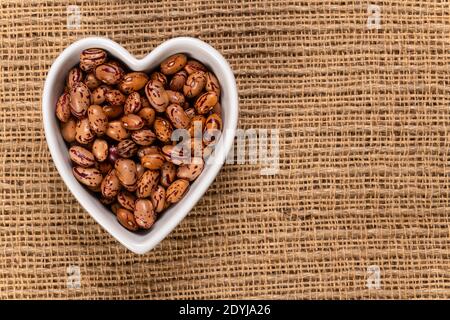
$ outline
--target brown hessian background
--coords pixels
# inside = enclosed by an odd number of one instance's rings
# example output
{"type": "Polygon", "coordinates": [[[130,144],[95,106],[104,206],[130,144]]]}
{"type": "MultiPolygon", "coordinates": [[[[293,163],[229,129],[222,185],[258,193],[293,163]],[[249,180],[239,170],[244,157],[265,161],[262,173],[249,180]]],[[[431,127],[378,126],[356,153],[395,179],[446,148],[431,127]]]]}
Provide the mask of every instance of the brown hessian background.
{"type": "Polygon", "coordinates": [[[2,0],[0,6],[0,298],[274,298],[341,298],[450,298],[450,7],[448,1],[393,0],[389,1],[125,1],[44,1],[2,0]],[[42,125],[41,96],[46,74],[54,59],[71,42],[90,35],[106,36],[118,42],[139,58],[166,40],[181,35],[200,38],[218,49],[230,63],[237,79],[240,108],[239,129],[277,129],[279,133],[280,171],[274,175],[261,175],[262,164],[226,164],[210,189],[181,224],[149,254],[138,256],[125,249],[102,229],[80,206],[64,184],[51,160],[42,125]],[[79,288],[68,285],[77,269],[81,278],[79,288]],[[80,26],[73,25],[79,14],[80,26]]]}

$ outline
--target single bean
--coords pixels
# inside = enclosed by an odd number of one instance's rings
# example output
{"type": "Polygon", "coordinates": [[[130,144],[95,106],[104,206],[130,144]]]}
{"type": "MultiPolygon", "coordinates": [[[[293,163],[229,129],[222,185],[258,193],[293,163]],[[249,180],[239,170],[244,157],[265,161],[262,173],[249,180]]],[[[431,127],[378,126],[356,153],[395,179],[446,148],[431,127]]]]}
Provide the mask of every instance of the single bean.
{"type": "Polygon", "coordinates": [[[108,123],[108,127],[106,131],[106,135],[111,138],[117,141],[121,141],[125,139],[129,138],[130,135],[127,129],[123,126],[122,121],[118,120],[119,121],[112,121],[108,123]]]}
{"type": "Polygon", "coordinates": [[[166,112],[166,113],[172,124],[175,128],[180,129],[188,129],[190,125],[191,121],[191,120],[180,105],[176,104],[172,104],[167,107],[166,112]]]}
{"type": "Polygon", "coordinates": [[[120,157],[126,158],[130,158],[137,154],[137,150],[138,152],[138,147],[134,141],[129,139],[125,139],[125,140],[120,141],[118,145],[117,146],[117,151],[120,157]]]}
{"type": "Polygon", "coordinates": [[[70,91],[70,105],[71,113],[76,117],[80,119],[86,115],[88,107],[90,106],[90,90],[83,82],[79,82],[74,85],[70,91]]]}
{"type": "Polygon", "coordinates": [[[165,207],[166,190],[160,185],[158,185],[152,193],[150,197],[150,199],[153,205],[153,207],[156,213],[159,213],[163,211],[165,207]]]}
{"type": "Polygon", "coordinates": [[[117,212],[116,216],[120,224],[130,231],[135,231],[139,229],[139,227],[132,212],[123,208],[119,208],[118,210],[117,208],[117,212]]]}
{"type": "Polygon", "coordinates": [[[195,109],[196,110],[198,114],[206,114],[212,110],[217,103],[218,101],[218,97],[216,93],[212,91],[209,91],[199,96],[194,105],[195,109]]]}
{"type": "Polygon", "coordinates": [[[131,136],[134,142],[140,145],[144,146],[148,146],[152,144],[155,140],[156,139],[156,135],[149,129],[142,129],[138,130],[132,131],[131,136]]]}
{"type": "Polygon", "coordinates": [[[91,49],[84,49],[80,55],[80,68],[85,71],[89,71],[105,62],[107,58],[107,55],[105,51],[101,49],[93,48],[89,48],[91,49]]]}
{"type": "Polygon", "coordinates": [[[181,54],[176,54],[171,56],[162,62],[160,66],[161,72],[166,75],[171,75],[179,71],[184,68],[187,62],[187,58],[186,55],[179,53],[181,54]]]}
{"type": "Polygon", "coordinates": [[[166,75],[162,74],[164,73],[159,72],[155,71],[157,72],[153,72],[150,76],[150,79],[162,83],[163,87],[166,88],[167,86],[168,81],[166,75]]]}
{"type": "Polygon", "coordinates": [[[135,195],[127,191],[123,191],[123,190],[119,192],[117,196],[117,200],[120,205],[126,209],[133,211],[134,211],[135,207],[135,203],[136,199],[135,195]]]}
{"type": "Polygon", "coordinates": [[[205,73],[201,71],[197,72],[196,72],[189,75],[183,88],[184,95],[188,98],[193,98],[197,96],[201,93],[204,88],[206,84],[206,80],[205,73]]]}
{"type": "Polygon", "coordinates": [[[199,71],[206,72],[207,70],[207,68],[201,63],[195,60],[188,60],[184,68],[184,69],[189,75],[199,71]]]}
{"type": "Polygon", "coordinates": [[[144,107],[146,108],[142,108],[137,114],[145,121],[145,125],[150,126],[150,128],[153,124],[156,117],[156,113],[154,109],[151,107],[144,107]]]}
{"type": "Polygon", "coordinates": [[[81,144],[87,144],[91,142],[95,139],[95,134],[91,129],[89,125],[89,121],[87,117],[78,121],[76,127],[76,133],[75,137],[76,141],[80,143],[81,144]]]}
{"type": "Polygon", "coordinates": [[[86,85],[91,91],[91,92],[99,87],[102,83],[102,82],[95,77],[94,73],[91,72],[86,75],[84,82],[86,85]]]}
{"type": "Polygon", "coordinates": [[[76,179],[83,184],[89,187],[95,188],[100,186],[103,179],[103,177],[101,173],[98,169],[94,168],[86,168],[78,166],[73,168],[73,173],[76,179]]]}
{"type": "Polygon", "coordinates": [[[180,201],[183,197],[187,191],[189,186],[189,181],[183,179],[179,179],[175,181],[167,188],[166,195],[166,201],[169,203],[176,203],[180,201]]]}
{"type": "Polygon", "coordinates": [[[183,86],[184,86],[188,76],[187,72],[183,70],[180,71],[174,74],[170,82],[169,87],[171,90],[176,91],[183,91],[183,86]]]}
{"type": "Polygon", "coordinates": [[[130,114],[123,116],[121,119],[122,122],[124,127],[129,130],[138,130],[142,128],[145,124],[144,120],[137,115],[135,114],[130,114]]]}
{"type": "Polygon", "coordinates": [[[148,169],[153,170],[159,170],[165,161],[165,157],[162,154],[158,153],[154,153],[152,154],[145,155],[140,159],[142,166],[143,166],[148,169]]]}
{"type": "Polygon", "coordinates": [[[115,162],[115,166],[116,174],[119,179],[119,180],[124,187],[130,187],[134,185],[137,181],[137,177],[136,164],[133,160],[127,159],[121,159],[123,158],[119,159],[115,162]]]}
{"type": "Polygon", "coordinates": [[[66,142],[71,143],[75,141],[76,139],[76,126],[77,124],[75,119],[71,117],[70,117],[68,121],[64,123],[61,124],[61,133],[63,138],[66,142]]]}
{"type": "Polygon", "coordinates": [[[158,117],[156,117],[153,127],[154,128],[154,132],[157,138],[161,141],[167,143],[170,141],[173,130],[172,126],[168,120],[164,118],[158,117]]]}
{"type": "Polygon", "coordinates": [[[162,165],[161,170],[161,176],[160,181],[161,185],[162,185],[167,188],[174,181],[176,177],[177,171],[177,167],[171,162],[167,161],[162,165]]]}
{"type": "Polygon", "coordinates": [[[84,78],[83,72],[77,67],[73,67],[69,72],[66,81],[67,88],[70,90],[71,89],[78,83],[83,81],[83,76],[84,78]]]}
{"type": "Polygon", "coordinates": [[[158,81],[154,80],[149,80],[145,88],[145,92],[149,102],[154,109],[158,112],[164,112],[169,103],[169,97],[162,83],[158,81]]]}
{"type": "Polygon", "coordinates": [[[125,102],[124,109],[125,116],[126,115],[134,113],[138,113],[141,109],[142,107],[142,103],[140,95],[138,92],[132,92],[127,98],[125,102]]]}
{"type": "Polygon", "coordinates": [[[63,93],[58,99],[56,106],[56,115],[59,120],[64,123],[68,121],[71,115],[70,104],[70,98],[68,93],[63,93]]]}
{"type": "Polygon", "coordinates": [[[102,135],[106,133],[108,126],[108,118],[102,107],[97,105],[91,105],[88,109],[88,115],[89,125],[91,129],[94,133],[98,135],[102,135]]]}
{"type": "Polygon", "coordinates": [[[95,158],[100,162],[101,162],[105,161],[108,157],[108,145],[107,141],[103,139],[97,138],[94,142],[92,148],[92,152],[95,158]]]}
{"type": "Polygon", "coordinates": [[[105,99],[108,104],[115,106],[120,106],[124,105],[127,99],[127,97],[118,90],[114,89],[110,90],[108,90],[105,95],[105,99]]]}
{"type": "Polygon", "coordinates": [[[110,62],[108,63],[102,64],[96,67],[95,70],[95,77],[104,83],[110,85],[114,85],[118,83],[122,79],[123,75],[123,71],[119,65],[110,62]]]}
{"type": "Polygon", "coordinates": [[[125,94],[130,94],[133,92],[139,91],[140,90],[145,86],[149,79],[147,75],[145,73],[141,72],[132,72],[125,75],[124,76],[119,84],[119,89],[125,94]]]}
{"type": "Polygon", "coordinates": [[[72,161],[76,164],[82,167],[89,167],[94,166],[95,162],[95,159],[93,154],[88,150],[80,146],[72,146],[69,150],[69,155],[72,161]]]}
{"type": "Polygon", "coordinates": [[[160,172],[157,170],[146,170],[139,180],[137,184],[137,188],[136,193],[139,198],[145,198],[150,196],[152,192],[156,187],[158,183],[160,172]]]}
{"type": "Polygon", "coordinates": [[[148,229],[155,223],[156,219],[156,215],[151,201],[146,199],[138,199],[136,202],[134,213],[136,224],[143,229],[148,229]]]}
{"type": "Polygon", "coordinates": [[[115,198],[118,194],[120,190],[121,187],[120,182],[117,176],[116,175],[115,170],[113,169],[106,175],[101,184],[101,189],[102,195],[106,198],[115,198]]]}
{"type": "Polygon", "coordinates": [[[194,181],[200,175],[203,170],[204,166],[204,161],[200,158],[193,158],[191,163],[180,166],[177,171],[177,177],[180,178],[185,179],[189,181],[194,181]]]}

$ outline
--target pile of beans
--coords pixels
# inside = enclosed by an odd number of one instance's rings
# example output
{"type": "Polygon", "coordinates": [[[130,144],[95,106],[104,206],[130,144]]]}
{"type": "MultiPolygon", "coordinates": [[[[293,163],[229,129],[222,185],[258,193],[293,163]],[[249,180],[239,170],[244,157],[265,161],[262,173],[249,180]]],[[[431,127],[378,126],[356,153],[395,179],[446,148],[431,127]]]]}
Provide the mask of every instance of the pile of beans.
{"type": "Polygon", "coordinates": [[[201,174],[206,159],[212,152],[222,129],[220,105],[220,85],[214,74],[198,61],[189,59],[184,53],[175,54],[161,63],[159,69],[149,74],[129,71],[120,62],[113,59],[102,49],[92,48],[83,51],[80,55],[80,63],[69,71],[64,92],[59,98],[56,105],[56,115],[60,122],[62,136],[68,145],[70,158],[73,163],[73,173],[76,179],[96,195],[104,205],[109,206],[122,226],[130,230],[149,229],[163,211],[183,198],[192,182],[201,174]],[[182,135],[181,141],[172,141],[176,130],[182,130],[189,135],[182,135]]]}

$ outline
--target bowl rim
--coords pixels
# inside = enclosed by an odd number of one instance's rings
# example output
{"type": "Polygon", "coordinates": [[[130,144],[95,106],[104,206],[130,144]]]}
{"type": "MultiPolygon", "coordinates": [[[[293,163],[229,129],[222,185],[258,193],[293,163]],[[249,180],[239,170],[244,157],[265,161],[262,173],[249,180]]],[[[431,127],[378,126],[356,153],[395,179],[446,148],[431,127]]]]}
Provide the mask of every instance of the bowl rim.
{"type": "MultiPolygon", "coordinates": [[[[236,80],[230,66],[226,60],[218,51],[208,44],[196,38],[188,37],[177,37],[165,41],[152,50],[141,59],[138,59],[115,41],[102,37],[88,37],[76,41],[64,49],[54,61],[47,74],[42,95],[42,107],[44,131],[48,147],[53,161],[63,181],[80,204],[99,225],[119,242],[130,250],[138,254],[143,254],[154,248],[158,244],[179,224],[201,198],[213,182],[225,162],[227,156],[233,145],[237,127],[239,110],[236,80]],[[64,166],[65,160],[62,153],[57,150],[59,143],[57,135],[53,134],[54,130],[51,117],[55,117],[53,104],[51,100],[60,93],[54,92],[54,84],[61,68],[67,67],[65,63],[76,54],[77,56],[84,49],[92,47],[101,48],[109,52],[133,71],[147,71],[151,69],[150,65],[156,61],[160,62],[171,54],[164,54],[169,50],[178,47],[180,52],[184,52],[183,48],[193,47],[207,54],[209,59],[213,59],[217,65],[220,65],[220,71],[225,78],[227,86],[221,90],[227,90],[229,104],[226,109],[228,122],[224,127],[222,135],[217,146],[221,148],[215,150],[215,160],[204,176],[201,177],[201,182],[194,189],[189,191],[189,199],[172,216],[146,239],[142,241],[131,241],[120,235],[123,233],[110,228],[102,213],[97,213],[96,208],[90,199],[86,199],[84,187],[73,177],[72,173],[68,174],[64,166]]],[[[197,58],[201,60],[201,55],[197,58]]],[[[172,208],[177,207],[180,203],[172,208]]]]}

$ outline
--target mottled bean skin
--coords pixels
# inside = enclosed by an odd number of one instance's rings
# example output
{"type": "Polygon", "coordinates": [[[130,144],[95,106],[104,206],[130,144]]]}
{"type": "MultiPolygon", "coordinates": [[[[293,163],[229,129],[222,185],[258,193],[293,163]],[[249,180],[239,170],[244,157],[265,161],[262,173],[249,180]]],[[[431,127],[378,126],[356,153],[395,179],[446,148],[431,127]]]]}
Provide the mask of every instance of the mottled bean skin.
{"type": "Polygon", "coordinates": [[[157,170],[146,170],[139,180],[137,185],[138,185],[136,192],[138,197],[141,198],[146,198],[150,196],[152,192],[156,187],[158,183],[160,172],[157,170]]]}
{"type": "Polygon", "coordinates": [[[90,127],[88,118],[84,118],[84,119],[78,121],[76,127],[76,133],[75,137],[76,141],[80,143],[81,144],[87,144],[91,142],[95,139],[95,134],[91,129],[90,127]]]}
{"type": "Polygon", "coordinates": [[[106,175],[101,184],[101,189],[102,195],[106,198],[115,198],[118,194],[120,190],[121,187],[120,182],[116,175],[115,170],[113,169],[106,175]]]}
{"type": "Polygon", "coordinates": [[[76,126],[77,124],[75,119],[71,117],[67,122],[61,124],[61,133],[63,138],[66,142],[71,143],[75,141],[76,139],[76,126]]]}
{"type": "Polygon", "coordinates": [[[94,142],[92,148],[92,152],[97,161],[101,162],[105,161],[108,157],[108,144],[106,140],[97,138],[94,142]]]}
{"type": "Polygon", "coordinates": [[[128,138],[130,135],[128,131],[123,125],[121,121],[112,121],[108,123],[108,127],[106,131],[106,135],[112,139],[113,139],[117,141],[121,141],[128,138]]]}
{"type": "Polygon", "coordinates": [[[125,159],[118,159],[115,163],[115,167],[117,178],[118,176],[119,180],[123,186],[128,187],[133,186],[137,181],[137,175],[136,164],[133,160],[125,159]]]}
{"type": "Polygon", "coordinates": [[[137,115],[133,114],[130,114],[123,116],[121,119],[122,122],[124,127],[129,130],[138,130],[142,128],[145,124],[144,120],[137,115]]]}
{"type": "Polygon", "coordinates": [[[169,103],[173,104],[177,104],[184,107],[185,101],[186,103],[184,95],[182,93],[170,90],[166,90],[167,93],[169,97],[169,103]]]}
{"type": "Polygon", "coordinates": [[[68,121],[71,115],[70,104],[70,97],[68,93],[63,93],[59,98],[56,105],[56,115],[59,120],[64,123],[68,121]]]}
{"type": "Polygon", "coordinates": [[[173,126],[178,129],[188,129],[190,125],[191,120],[180,105],[176,104],[172,104],[167,107],[166,112],[167,117],[169,118],[173,126]]]}
{"type": "Polygon", "coordinates": [[[185,71],[190,75],[196,72],[202,71],[200,72],[206,72],[207,70],[205,66],[201,63],[195,60],[188,60],[184,68],[185,71]]]}
{"type": "Polygon", "coordinates": [[[74,85],[70,91],[70,107],[72,115],[80,119],[86,115],[88,107],[90,106],[90,90],[83,82],[79,82],[74,85]]]}
{"type": "Polygon", "coordinates": [[[156,139],[156,135],[149,129],[142,129],[138,130],[132,131],[131,136],[132,140],[139,145],[144,146],[148,146],[152,144],[156,139]]]}
{"type": "Polygon", "coordinates": [[[145,125],[149,126],[149,127],[153,126],[154,121],[156,117],[156,113],[154,109],[151,107],[144,107],[146,108],[142,108],[138,113],[139,116],[145,121],[145,125]]]}
{"type": "Polygon", "coordinates": [[[177,166],[172,163],[167,161],[162,165],[161,170],[161,174],[160,181],[161,185],[167,188],[172,183],[173,183],[176,177],[177,171],[177,166]]]}
{"type": "Polygon", "coordinates": [[[98,169],[94,168],[86,168],[78,166],[73,168],[73,173],[76,179],[83,184],[89,187],[95,188],[100,186],[103,179],[103,177],[101,173],[98,169]]]}
{"type": "Polygon", "coordinates": [[[153,225],[156,220],[156,215],[151,201],[146,199],[139,199],[136,201],[134,213],[135,219],[135,220],[138,226],[143,229],[148,229],[153,225]]]}
{"type": "Polygon", "coordinates": [[[105,99],[108,104],[115,106],[120,106],[125,104],[127,97],[118,90],[108,90],[105,95],[105,99]]]}
{"type": "Polygon", "coordinates": [[[156,81],[160,82],[163,86],[165,88],[167,87],[167,83],[168,83],[166,75],[160,72],[154,72],[150,75],[150,79],[156,81]]]}
{"type": "Polygon", "coordinates": [[[199,96],[194,105],[194,107],[196,110],[198,114],[202,114],[202,115],[206,114],[212,110],[217,103],[218,101],[218,97],[216,93],[212,91],[209,91],[199,96]]]}
{"type": "Polygon", "coordinates": [[[158,185],[152,193],[150,197],[150,199],[153,205],[153,207],[156,213],[159,213],[163,211],[165,207],[165,203],[166,191],[161,185],[158,185]]]}
{"type": "Polygon", "coordinates": [[[114,85],[118,83],[121,79],[123,75],[123,71],[118,65],[111,63],[107,63],[100,65],[95,68],[95,77],[104,83],[110,85],[114,85]]]}
{"type": "Polygon", "coordinates": [[[155,170],[160,169],[163,164],[165,161],[165,159],[163,155],[158,153],[155,153],[151,154],[145,155],[139,160],[141,160],[141,164],[146,168],[151,170],[155,170]]]}
{"type": "Polygon", "coordinates": [[[206,80],[205,73],[203,72],[196,72],[190,75],[189,75],[183,88],[184,95],[189,98],[193,98],[197,96],[201,93],[204,88],[206,84],[206,80]]]}
{"type": "Polygon", "coordinates": [[[149,78],[145,73],[141,72],[132,72],[125,75],[119,84],[119,89],[125,94],[130,94],[137,91],[141,90],[146,84],[148,82],[149,78]]]}
{"type": "Polygon", "coordinates": [[[172,126],[169,121],[165,119],[160,117],[156,117],[153,128],[154,128],[154,132],[157,138],[161,141],[167,143],[169,142],[172,134],[173,130],[172,126]]]}
{"type": "Polygon", "coordinates": [[[96,67],[102,64],[106,61],[107,57],[107,55],[105,51],[101,49],[93,48],[89,48],[91,49],[84,49],[80,55],[80,68],[85,71],[90,71],[96,67]]]}
{"type": "Polygon", "coordinates": [[[217,143],[216,138],[219,138],[222,128],[222,120],[221,118],[218,114],[214,113],[210,115],[209,115],[207,119],[206,119],[204,132],[203,137],[203,144],[208,145],[212,143],[217,143]]]}
{"type": "Polygon", "coordinates": [[[207,91],[211,91],[215,92],[218,97],[220,97],[221,89],[220,90],[220,85],[218,80],[214,74],[210,72],[207,72],[206,75],[206,83],[205,88],[207,91]]]}
{"type": "Polygon", "coordinates": [[[83,81],[83,77],[84,77],[83,73],[79,68],[75,67],[70,70],[66,80],[66,84],[68,89],[72,89],[76,84],[83,81]]]}
{"type": "Polygon", "coordinates": [[[106,114],[109,120],[113,120],[118,118],[123,115],[123,111],[124,111],[123,107],[121,106],[104,105],[103,108],[104,113],[106,114]]]}
{"type": "Polygon", "coordinates": [[[187,72],[183,70],[180,71],[174,74],[170,82],[169,87],[171,90],[176,91],[182,91],[188,76],[187,72]]]}
{"type": "Polygon", "coordinates": [[[189,186],[189,182],[183,179],[179,179],[175,181],[167,188],[166,195],[166,201],[169,203],[176,203],[180,201],[186,192],[189,186]]]}
{"type": "Polygon", "coordinates": [[[138,92],[132,92],[127,98],[125,102],[124,109],[124,114],[127,115],[133,113],[133,114],[137,113],[141,110],[142,106],[142,103],[140,95],[138,92]]]}
{"type": "Polygon", "coordinates": [[[194,181],[201,173],[203,169],[204,165],[203,159],[199,158],[192,158],[192,163],[183,165],[178,168],[177,173],[177,177],[183,179],[190,181],[194,181]]]}
{"type": "Polygon", "coordinates": [[[131,231],[135,231],[139,229],[139,227],[132,212],[123,208],[118,208],[117,211],[116,216],[121,225],[125,227],[127,229],[131,231]]]}
{"type": "Polygon", "coordinates": [[[164,112],[169,103],[169,97],[162,83],[158,81],[154,80],[149,80],[145,88],[145,92],[148,100],[152,107],[158,112],[164,112]]]}
{"type": "Polygon", "coordinates": [[[108,118],[104,111],[102,107],[97,105],[91,105],[88,109],[88,115],[89,125],[91,129],[95,134],[99,135],[103,135],[105,134],[108,127],[108,118]]]}
{"type": "MultiPolygon", "coordinates": [[[[102,85],[102,82],[96,78],[94,74],[92,72],[87,74],[84,80],[84,82],[86,85],[91,91],[91,92],[96,89],[101,85],[102,85]]],[[[91,98],[92,100],[92,97],[91,98]]]]}
{"type": "Polygon", "coordinates": [[[118,145],[117,146],[117,150],[120,157],[126,158],[130,158],[137,154],[138,148],[137,144],[133,141],[129,139],[125,139],[125,140],[120,141],[118,145]]]}
{"type": "Polygon", "coordinates": [[[69,150],[69,155],[71,159],[71,160],[79,166],[84,167],[89,167],[94,166],[95,162],[95,159],[93,154],[88,150],[80,146],[72,146],[69,150]]]}
{"type": "Polygon", "coordinates": [[[136,198],[133,194],[127,191],[120,191],[117,196],[117,199],[120,205],[126,209],[133,211],[134,211],[136,198]]]}
{"type": "Polygon", "coordinates": [[[160,66],[161,70],[162,73],[166,75],[171,75],[181,70],[185,66],[187,62],[187,58],[186,55],[182,54],[175,54],[163,61],[160,66]]]}
{"type": "Polygon", "coordinates": [[[105,97],[108,90],[110,90],[110,88],[106,85],[100,85],[100,86],[93,90],[91,94],[91,103],[96,105],[100,105],[104,103],[105,101],[105,97]]]}

